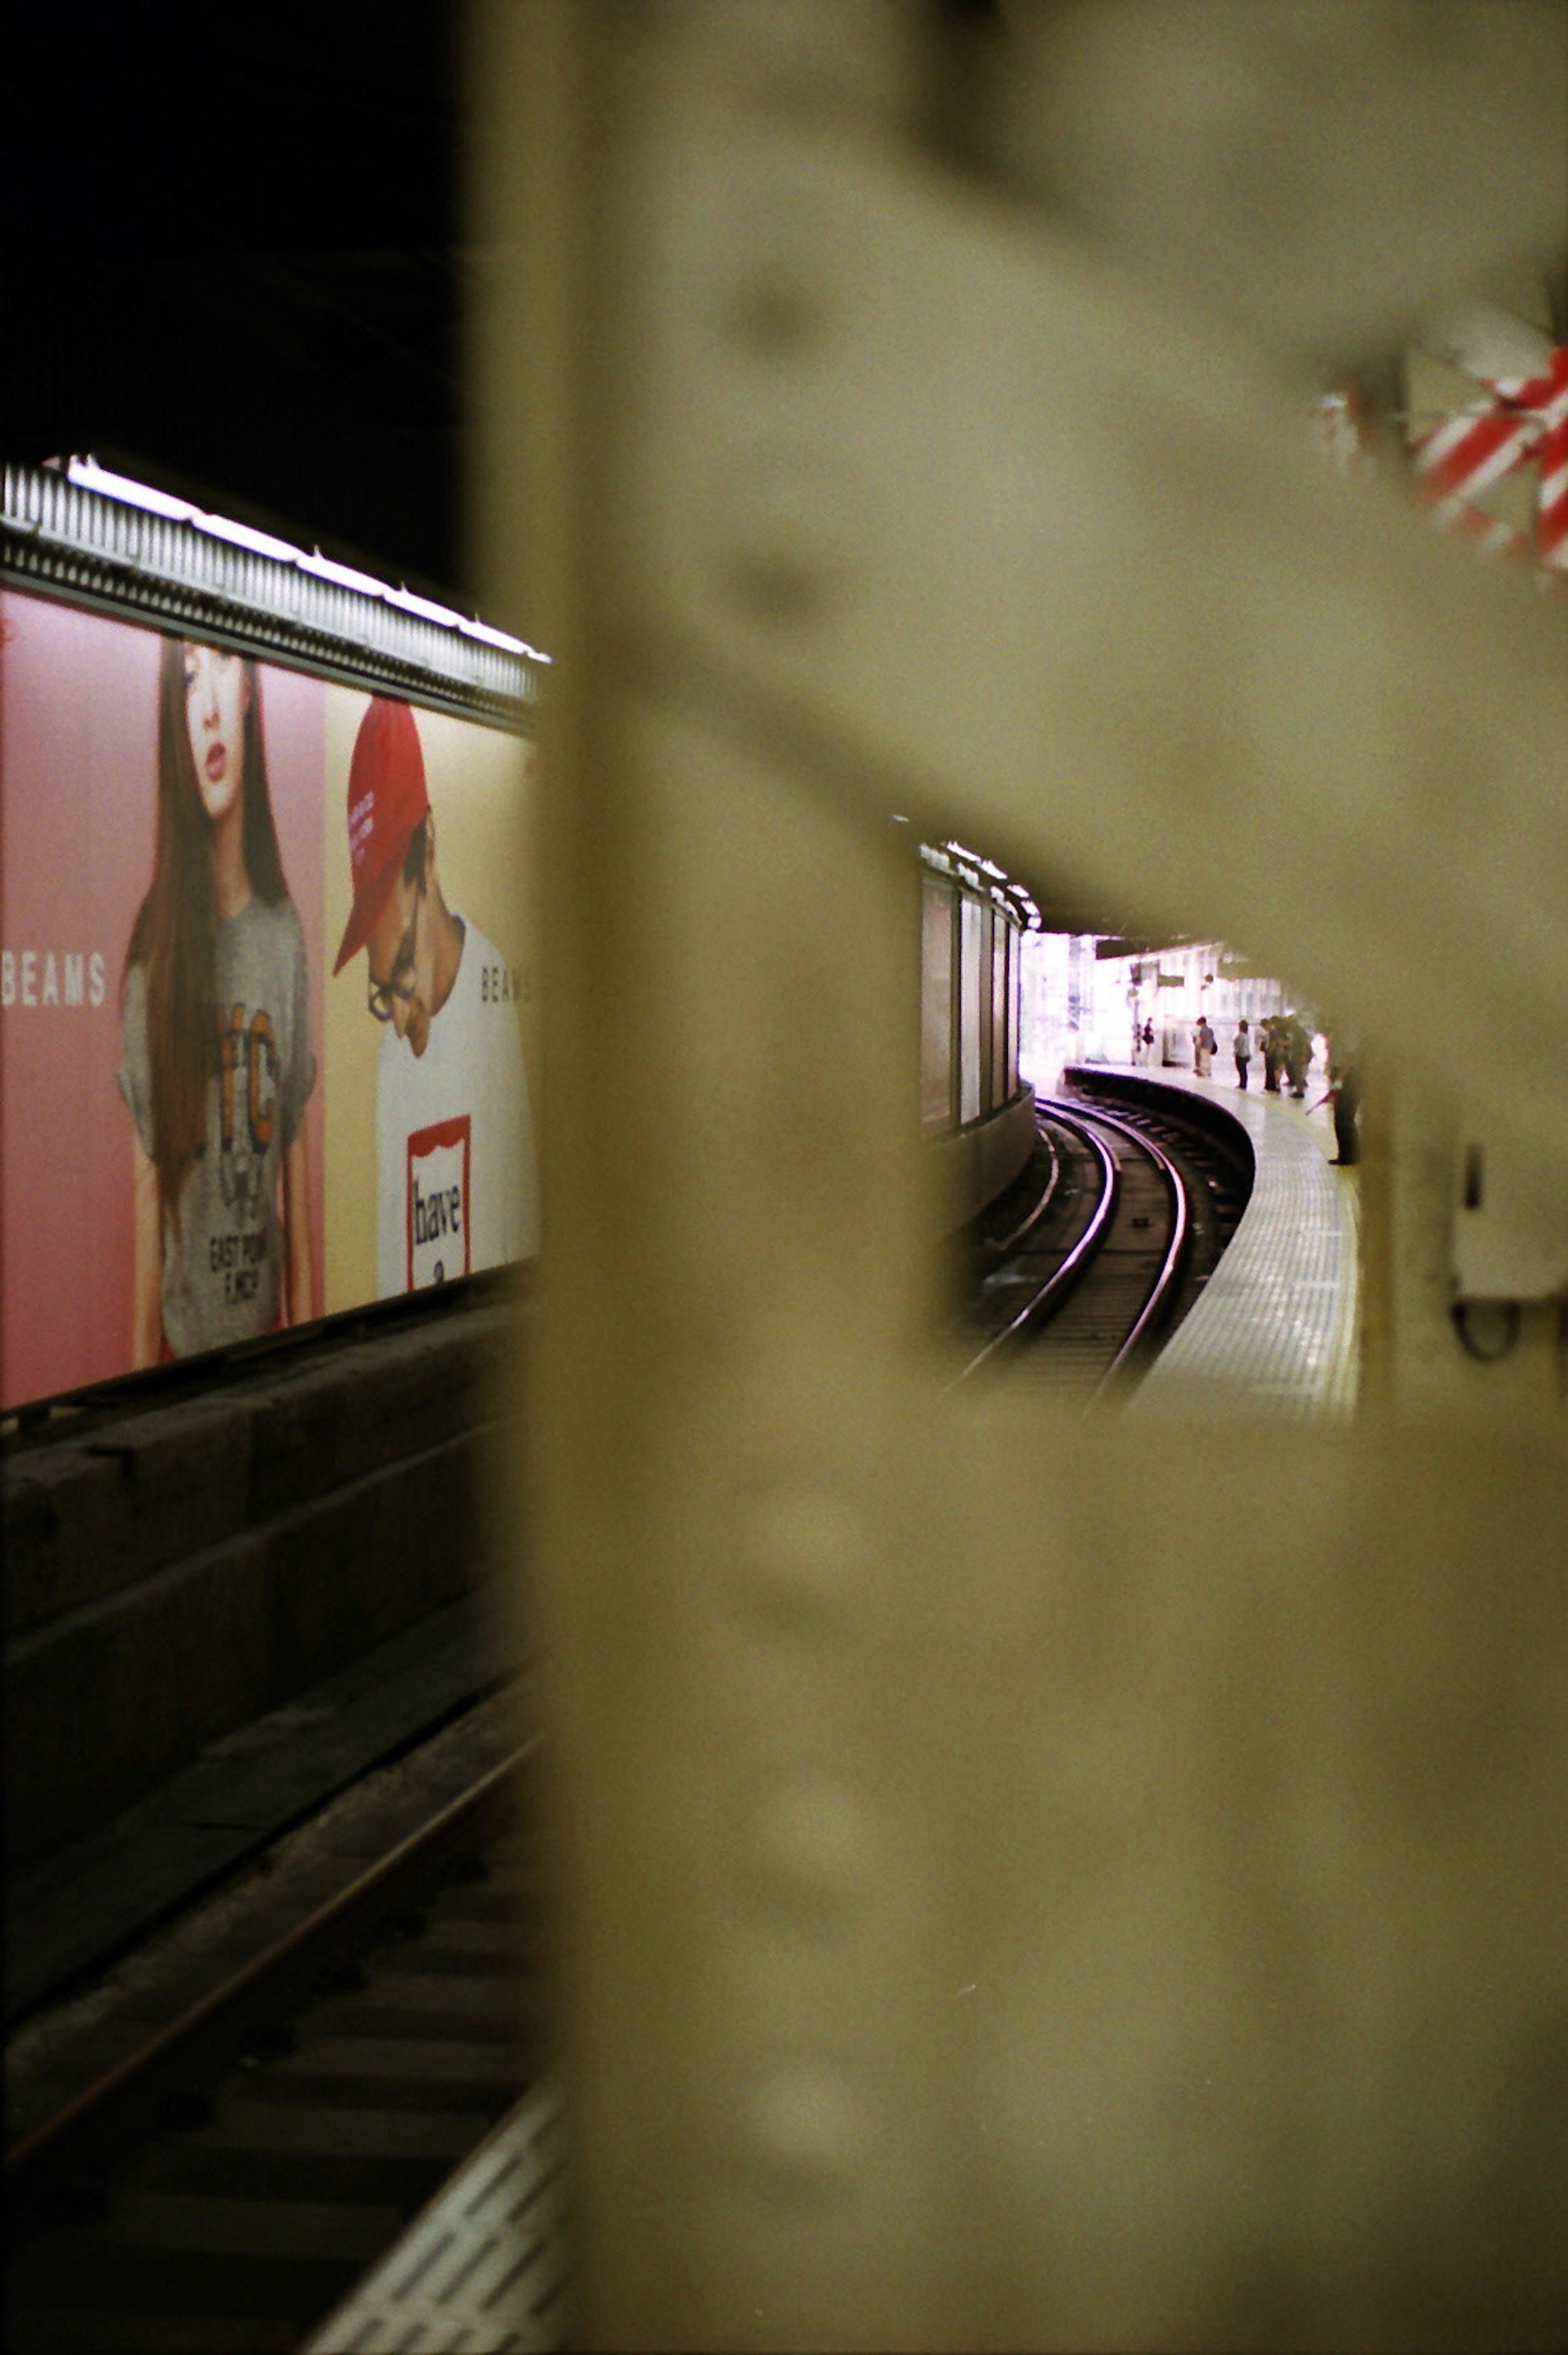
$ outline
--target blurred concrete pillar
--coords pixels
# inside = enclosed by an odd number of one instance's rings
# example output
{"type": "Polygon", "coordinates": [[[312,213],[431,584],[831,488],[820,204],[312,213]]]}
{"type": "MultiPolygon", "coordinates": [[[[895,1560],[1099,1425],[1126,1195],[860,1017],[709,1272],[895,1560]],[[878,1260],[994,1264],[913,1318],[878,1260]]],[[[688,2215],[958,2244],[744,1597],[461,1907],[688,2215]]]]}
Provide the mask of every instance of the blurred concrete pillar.
{"type": "MultiPolygon", "coordinates": [[[[489,6],[476,43],[493,286],[477,334],[482,504],[497,605],[558,656],[549,716],[543,1345],[530,1376],[530,1480],[551,1656],[553,1794],[586,2344],[615,2347],[1551,2345],[1568,2314],[1561,1808],[1568,1771],[1562,1423],[1512,1430],[1486,1398],[1336,1438],[1087,1426],[997,1394],[953,1403],[925,1336],[929,1262],[915,1122],[916,947],[905,832],[958,824],[1003,858],[1098,883],[1128,870],[1171,916],[1247,942],[1436,1075],[1460,1052],[1544,1201],[1568,1165],[1563,1098],[1533,1085],[1541,1004],[1563,1002],[1562,614],[1440,549],[1391,497],[1359,503],[1298,451],[1280,353],[1205,306],[1202,275],[1163,293],[1111,261],[924,154],[933,19],[913,5],[489,6]],[[1265,817],[1288,832],[1295,865],[1267,857],[1265,817]]],[[[1408,11],[1333,7],[1341,35],[1404,43],[1409,75],[1438,71],[1408,11]]],[[[1207,9],[1208,71],[1258,71],[1253,13],[1207,9]]],[[[1082,102],[1135,58],[1078,61],[1082,102]]],[[[1333,47],[1314,51],[1331,118],[1333,47]]]]}

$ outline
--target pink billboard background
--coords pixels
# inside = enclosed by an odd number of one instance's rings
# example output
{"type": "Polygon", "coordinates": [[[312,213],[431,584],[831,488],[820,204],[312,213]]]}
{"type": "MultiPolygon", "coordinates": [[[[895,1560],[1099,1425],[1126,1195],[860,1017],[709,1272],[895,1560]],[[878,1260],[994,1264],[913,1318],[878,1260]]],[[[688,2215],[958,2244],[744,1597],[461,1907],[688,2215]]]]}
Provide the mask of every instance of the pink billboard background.
{"type": "MultiPolygon", "coordinates": [[[[116,1082],[121,1058],[120,985],[132,923],[151,878],[155,835],[158,631],[6,591],[0,593],[0,1408],[121,1374],[132,1363],[132,1124],[116,1082]]],[[[316,1079],[304,1122],[312,1179],[311,1243],[316,1301],[323,1300],[322,879],[325,687],[319,679],[258,664],[269,783],[285,877],[304,935],[316,1079]]]]}

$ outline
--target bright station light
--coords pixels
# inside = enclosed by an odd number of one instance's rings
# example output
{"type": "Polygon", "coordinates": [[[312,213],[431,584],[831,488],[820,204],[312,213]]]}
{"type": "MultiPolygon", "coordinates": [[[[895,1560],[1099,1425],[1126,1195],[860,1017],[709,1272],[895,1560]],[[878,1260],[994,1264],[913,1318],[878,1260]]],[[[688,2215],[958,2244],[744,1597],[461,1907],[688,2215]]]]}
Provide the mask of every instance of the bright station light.
{"type": "Polygon", "coordinates": [[[71,456],[63,468],[68,480],[76,486],[172,521],[181,522],[221,540],[378,602],[390,605],[438,625],[547,666],[552,658],[517,638],[412,591],[400,583],[394,585],[324,556],[318,548],[307,550],[232,518],[198,509],[194,504],[99,465],[92,457],[71,456]]]}

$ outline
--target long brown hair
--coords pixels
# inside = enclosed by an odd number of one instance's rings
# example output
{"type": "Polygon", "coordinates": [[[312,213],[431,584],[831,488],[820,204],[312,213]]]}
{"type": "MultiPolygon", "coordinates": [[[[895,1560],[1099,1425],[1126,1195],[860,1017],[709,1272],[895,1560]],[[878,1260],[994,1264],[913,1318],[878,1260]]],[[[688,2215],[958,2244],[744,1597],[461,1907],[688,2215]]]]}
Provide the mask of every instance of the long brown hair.
{"type": "MultiPolygon", "coordinates": [[[[163,638],[158,714],[158,806],[154,874],[132,931],[122,983],[134,965],[144,964],[154,1160],[163,1213],[177,1227],[179,1197],[186,1178],[205,1140],[208,1085],[216,1060],[215,971],[218,911],[210,858],[211,825],[202,803],[189,737],[184,638],[163,638]]],[[[243,722],[242,849],[251,890],[262,901],[274,905],[287,897],[267,780],[259,681],[253,661],[243,658],[248,701],[243,722]]]]}

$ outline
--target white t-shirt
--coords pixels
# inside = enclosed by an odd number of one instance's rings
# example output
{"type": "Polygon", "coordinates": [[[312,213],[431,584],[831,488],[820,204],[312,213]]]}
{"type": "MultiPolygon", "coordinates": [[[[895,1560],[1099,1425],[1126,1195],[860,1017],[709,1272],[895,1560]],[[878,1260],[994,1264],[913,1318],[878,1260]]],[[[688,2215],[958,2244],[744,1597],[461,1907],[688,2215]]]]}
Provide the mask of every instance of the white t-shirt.
{"type": "Polygon", "coordinates": [[[378,1292],[385,1297],[530,1255],[538,1250],[538,1183],[530,1115],[516,1008],[517,976],[476,927],[468,923],[452,993],[431,1022],[422,1057],[389,1024],[381,1046],[377,1103],[379,1187],[378,1292]]]}

